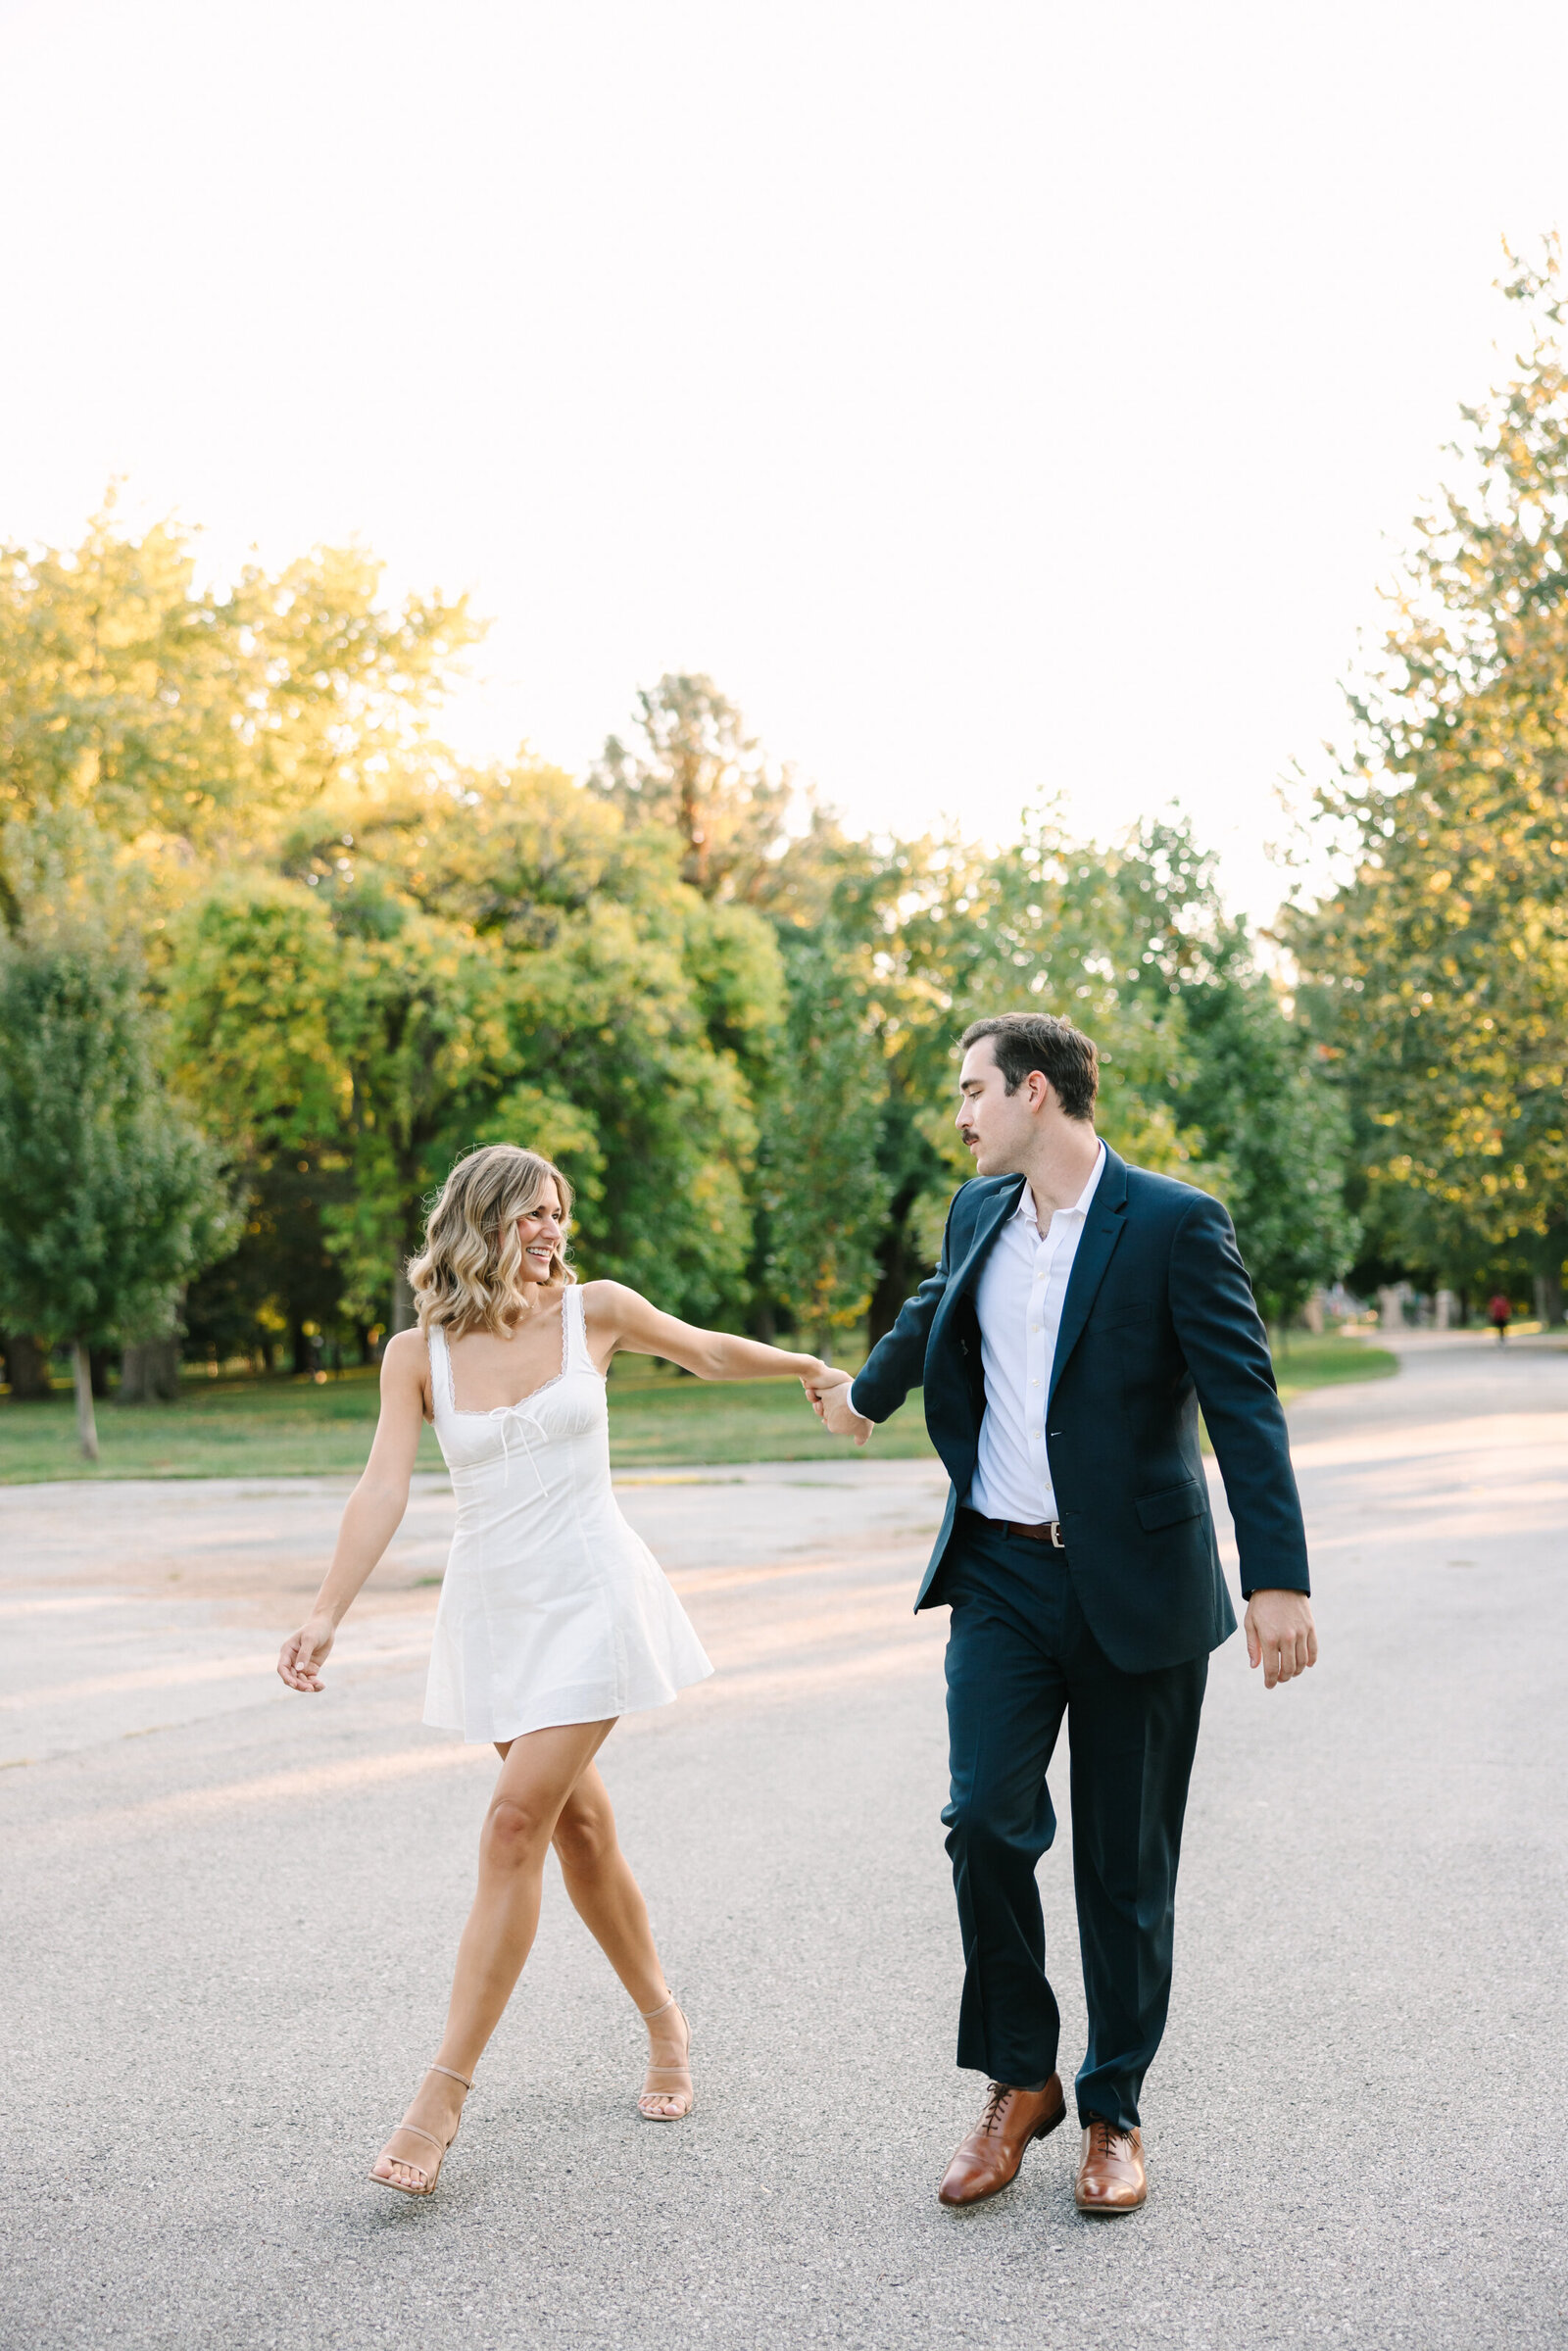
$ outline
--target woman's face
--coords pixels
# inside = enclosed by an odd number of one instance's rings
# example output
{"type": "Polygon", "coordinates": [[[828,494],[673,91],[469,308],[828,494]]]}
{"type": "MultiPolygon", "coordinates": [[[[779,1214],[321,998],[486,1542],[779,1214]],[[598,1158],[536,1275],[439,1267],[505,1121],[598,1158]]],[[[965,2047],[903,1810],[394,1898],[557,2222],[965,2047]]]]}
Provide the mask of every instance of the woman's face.
{"type": "Polygon", "coordinates": [[[553,1181],[547,1181],[538,1201],[517,1220],[517,1230],[522,1252],[518,1278],[525,1284],[544,1284],[550,1281],[553,1257],[563,1240],[563,1220],[559,1193],[553,1181]]]}

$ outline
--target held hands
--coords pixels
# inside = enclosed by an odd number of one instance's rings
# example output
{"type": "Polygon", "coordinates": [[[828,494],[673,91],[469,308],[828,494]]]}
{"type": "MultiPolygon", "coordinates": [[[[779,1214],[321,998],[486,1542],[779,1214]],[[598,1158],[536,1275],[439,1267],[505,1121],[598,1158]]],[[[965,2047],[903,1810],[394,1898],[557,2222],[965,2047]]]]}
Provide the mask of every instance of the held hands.
{"type": "Polygon", "coordinates": [[[1266,1690],[1301,1675],[1317,1661],[1318,1645],[1310,1601],[1304,1593],[1283,1590],[1260,1590],[1253,1592],[1246,1610],[1245,1631],[1250,1667],[1255,1669],[1261,1662],[1266,1690]]]}
{"type": "Polygon", "coordinates": [[[320,1669],[333,1643],[336,1629],[324,1619],[313,1618],[282,1643],[276,1670],[284,1685],[296,1690],[318,1692],[321,1690],[320,1669]]]}
{"type": "Polygon", "coordinates": [[[803,1380],[803,1385],[818,1418],[831,1434],[852,1437],[858,1447],[863,1447],[876,1425],[856,1411],[850,1401],[851,1375],[842,1370],[823,1366],[820,1377],[803,1380]]]}

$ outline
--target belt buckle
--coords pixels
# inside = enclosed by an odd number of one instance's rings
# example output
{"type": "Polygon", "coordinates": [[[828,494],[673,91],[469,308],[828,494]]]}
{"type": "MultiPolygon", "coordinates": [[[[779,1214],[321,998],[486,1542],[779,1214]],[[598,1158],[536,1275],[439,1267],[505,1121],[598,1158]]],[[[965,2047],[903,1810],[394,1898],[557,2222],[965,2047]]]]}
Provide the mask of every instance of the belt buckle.
{"type": "Polygon", "coordinates": [[[1060,1550],[1065,1548],[1059,1520],[1053,1520],[1050,1524],[1050,1535],[1049,1540],[1052,1547],[1060,1550]]]}

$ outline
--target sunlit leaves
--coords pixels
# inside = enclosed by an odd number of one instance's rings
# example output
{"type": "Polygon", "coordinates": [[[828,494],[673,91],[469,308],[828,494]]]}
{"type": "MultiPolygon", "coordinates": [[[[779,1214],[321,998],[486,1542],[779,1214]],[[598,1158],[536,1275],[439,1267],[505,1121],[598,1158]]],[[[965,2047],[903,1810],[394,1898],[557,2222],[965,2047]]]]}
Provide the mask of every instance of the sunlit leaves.
{"type": "Polygon", "coordinates": [[[1531,338],[1512,381],[1465,416],[1472,428],[1468,491],[1451,495],[1424,523],[1383,666],[1356,703],[1361,745],[1325,809],[1360,843],[1352,880],[1292,933],[1309,982],[1302,1007],[1339,1065],[1359,1118],[1370,1208],[1390,1252],[1466,1279],[1489,1251],[1520,1243],[1554,1286],[1568,1246],[1568,385],[1560,343],[1563,310],[1555,246],[1537,269],[1516,266],[1503,291],[1524,309],[1531,338]]]}
{"type": "Polygon", "coordinates": [[[48,1339],[133,1340],[169,1329],[181,1285],[229,1248],[237,1234],[216,1151],[170,1097],[158,1074],[136,968],[87,938],[57,937],[41,942],[0,945],[0,1324],[48,1339]]]}

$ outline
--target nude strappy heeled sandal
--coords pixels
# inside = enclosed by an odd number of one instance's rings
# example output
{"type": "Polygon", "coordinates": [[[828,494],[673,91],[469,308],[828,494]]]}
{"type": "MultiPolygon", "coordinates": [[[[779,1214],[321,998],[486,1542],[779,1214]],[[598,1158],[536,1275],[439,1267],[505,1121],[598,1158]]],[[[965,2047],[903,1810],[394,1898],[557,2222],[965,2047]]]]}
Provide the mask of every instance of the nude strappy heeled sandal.
{"type": "Polygon", "coordinates": [[[674,2006],[685,2031],[687,2063],[678,2067],[661,2067],[650,2064],[646,2069],[643,2089],[638,2098],[638,2110],[643,2119],[663,2124],[683,2119],[691,2112],[695,2099],[694,2087],[689,2065],[691,2038],[689,2024],[674,1995],[670,1995],[653,2011],[638,2012],[647,2022],[674,2006]],[[673,2114],[652,2111],[655,2102],[662,2104],[677,2104],[677,2111],[673,2114]]]}
{"type": "MultiPolygon", "coordinates": [[[[425,2186],[416,2186],[381,2175],[372,2168],[368,2176],[375,2183],[412,2196],[424,2197],[434,2193],[444,2160],[461,2128],[462,2111],[450,2139],[444,2143],[420,2127],[401,2122],[392,2135],[402,2131],[421,2138],[439,2150],[434,2170],[428,2173],[425,2186]]],[[[466,2092],[471,2090],[472,2082],[445,2066],[431,2065],[425,2073],[435,2072],[460,2082],[466,2092]]],[[[387,2160],[404,2168],[424,2174],[426,2168],[408,2159],[388,2155],[387,2160]]]]}

